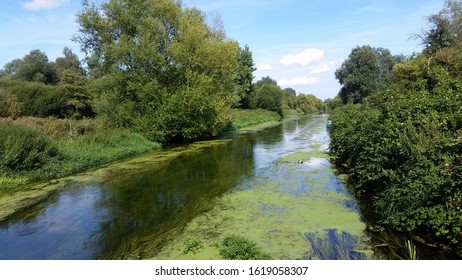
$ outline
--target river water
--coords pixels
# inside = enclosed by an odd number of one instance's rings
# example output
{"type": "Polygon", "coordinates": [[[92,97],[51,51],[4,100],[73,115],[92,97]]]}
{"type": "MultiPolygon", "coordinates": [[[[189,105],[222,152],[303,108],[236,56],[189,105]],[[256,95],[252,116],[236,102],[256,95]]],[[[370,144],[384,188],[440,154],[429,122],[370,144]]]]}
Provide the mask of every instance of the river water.
{"type": "Polygon", "coordinates": [[[69,179],[63,188],[38,204],[20,212],[0,224],[0,259],[141,259],[146,258],[169,259],[220,259],[218,245],[225,236],[232,234],[242,236],[257,244],[275,259],[370,259],[371,253],[364,231],[365,227],[355,203],[334,173],[326,153],[329,139],[325,127],[326,115],[317,115],[289,121],[258,132],[230,135],[222,139],[192,144],[127,160],[133,167],[122,171],[115,169],[107,176],[98,176],[99,169],[88,173],[85,181],[69,179]],[[154,159],[165,158],[161,162],[154,159]]]}

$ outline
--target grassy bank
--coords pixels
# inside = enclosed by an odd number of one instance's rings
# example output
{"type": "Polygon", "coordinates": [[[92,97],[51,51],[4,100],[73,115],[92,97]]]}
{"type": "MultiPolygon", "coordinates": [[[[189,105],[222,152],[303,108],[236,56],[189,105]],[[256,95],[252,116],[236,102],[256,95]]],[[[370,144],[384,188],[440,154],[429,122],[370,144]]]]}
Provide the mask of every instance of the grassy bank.
{"type": "Polygon", "coordinates": [[[232,115],[232,124],[229,129],[233,131],[252,130],[258,129],[259,126],[265,126],[278,123],[281,119],[281,116],[276,112],[259,109],[254,110],[250,110],[234,109],[232,115]]]}
{"type": "Polygon", "coordinates": [[[128,130],[107,128],[104,124],[93,120],[60,120],[52,118],[29,118],[15,120],[3,118],[0,122],[0,178],[0,189],[10,189],[26,183],[37,181],[62,177],[82,171],[92,167],[112,162],[116,160],[155,149],[161,146],[157,143],[151,142],[139,134],[128,130]]]}

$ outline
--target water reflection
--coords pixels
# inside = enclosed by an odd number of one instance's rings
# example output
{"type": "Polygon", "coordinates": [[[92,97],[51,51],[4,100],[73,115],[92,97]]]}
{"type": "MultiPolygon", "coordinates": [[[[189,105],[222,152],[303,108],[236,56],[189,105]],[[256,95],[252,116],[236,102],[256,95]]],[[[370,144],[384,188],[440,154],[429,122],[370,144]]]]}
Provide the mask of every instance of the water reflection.
{"type": "Polygon", "coordinates": [[[210,209],[212,199],[228,190],[234,186],[253,169],[253,162],[252,143],[247,139],[242,137],[223,146],[214,147],[202,153],[181,157],[171,162],[166,166],[141,173],[131,175],[125,178],[107,184],[103,189],[104,195],[98,203],[98,208],[109,209],[108,218],[101,223],[102,235],[105,245],[99,254],[99,258],[141,258],[158,250],[175,231],[179,230],[193,217],[210,209]],[[135,251],[136,255],[131,254],[135,251]]]}

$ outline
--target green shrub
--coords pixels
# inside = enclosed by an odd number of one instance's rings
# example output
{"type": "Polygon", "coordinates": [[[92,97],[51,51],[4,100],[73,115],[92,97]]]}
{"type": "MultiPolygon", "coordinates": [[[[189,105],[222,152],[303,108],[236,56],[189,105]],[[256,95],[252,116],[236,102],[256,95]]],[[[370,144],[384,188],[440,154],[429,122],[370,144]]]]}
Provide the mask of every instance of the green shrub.
{"type": "Polygon", "coordinates": [[[31,82],[18,80],[0,79],[0,87],[7,93],[15,97],[15,98],[20,105],[22,116],[49,117],[47,116],[63,117],[65,116],[66,104],[66,98],[64,94],[62,94],[60,87],[48,85],[38,82],[31,82]]]}
{"type": "Polygon", "coordinates": [[[56,146],[48,138],[33,130],[26,127],[9,124],[0,124],[0,167],[17,171],[37,169],[53,158],[58,157],[58,151],[56,146]]]}
{"type": "Polygon", "coordinates": [[[231,260],[266,260],[271,259],[271,256],[261,250],[256,243],[250,241],[243,237],[235,235],[226,236],[222,242],[220,250],[220,254],[224,259],[231,260]]]}

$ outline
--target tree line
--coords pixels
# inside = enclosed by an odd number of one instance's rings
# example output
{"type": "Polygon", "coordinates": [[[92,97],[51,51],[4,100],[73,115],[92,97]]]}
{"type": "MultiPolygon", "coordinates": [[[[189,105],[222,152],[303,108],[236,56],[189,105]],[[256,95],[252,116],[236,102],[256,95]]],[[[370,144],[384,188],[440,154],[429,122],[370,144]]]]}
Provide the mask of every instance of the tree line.
{"type": "Polygon", "coordinates": [[[350,188],[360,200],[367,201],[370,209],[379,219],[379,224],[390,228],[417,236],[438,247],[462,254],[462,108],[462,1],[447,0],[442,11],[428,17],[430,28],[415,36],[422,40],[423,51],[408,57],[391,55],[387,49],[364,46],[353,49],[348,57],[335,74],[342,86],[337,97],[326,103],[333,111],[331,116],[334,125],[331,134],[330,152],[335,156],[335,162],[349,174],[350,188]]]}

